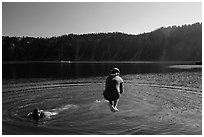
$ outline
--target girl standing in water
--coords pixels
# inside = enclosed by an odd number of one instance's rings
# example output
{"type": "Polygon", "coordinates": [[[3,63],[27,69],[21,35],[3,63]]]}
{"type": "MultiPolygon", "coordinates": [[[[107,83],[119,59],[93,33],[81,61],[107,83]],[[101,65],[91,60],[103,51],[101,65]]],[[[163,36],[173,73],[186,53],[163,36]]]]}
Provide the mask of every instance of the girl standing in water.
{"type": "Polygon", "coordinates": [[[122,94],[124,90],[123,83],[123,79],[119,76],[120,74],[120,70],[117,68],[113,68],[111,71],[110,75],[108,76],[106,80],[105,91],[103,93],[104,98],[109,101],[109,105],[112,112],[116,112],[120,110],[117,109],[117,105],[119,100],[120,95],[122,94]]]}

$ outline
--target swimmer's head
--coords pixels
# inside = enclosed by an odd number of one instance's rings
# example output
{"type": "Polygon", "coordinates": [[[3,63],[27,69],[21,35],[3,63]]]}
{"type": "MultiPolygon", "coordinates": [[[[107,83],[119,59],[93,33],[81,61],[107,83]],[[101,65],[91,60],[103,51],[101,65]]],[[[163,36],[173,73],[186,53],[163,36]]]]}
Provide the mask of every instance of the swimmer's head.
{"type": "Polygon", "coordinates": [[[39,112],[39,108],[35,108],[33,111],[33,113],[38,113],[39,112]]]}
{"type": "Polygon", "coordinates": [[[111,70],[111,74],[119,75],[120,74],[120,70],[118,68],[114,68],[111,70]]]}

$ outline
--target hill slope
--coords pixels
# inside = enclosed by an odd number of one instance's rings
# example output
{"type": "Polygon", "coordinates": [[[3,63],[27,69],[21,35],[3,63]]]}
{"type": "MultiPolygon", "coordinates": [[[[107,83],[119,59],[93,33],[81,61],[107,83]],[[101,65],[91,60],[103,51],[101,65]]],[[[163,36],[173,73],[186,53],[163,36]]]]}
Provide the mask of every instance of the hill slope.
{"type": "Polygon", "coordinates": [[[196,23],[191,25],[175,26],[164,28],[163,27],[151,32],[138,35],[130,35],[118,32],[114,33],[105,33],[91,34],[77,35],[71,34],[58,37],[44,38],[20,37],[12,37],[2,36],[2,49],[3,61],[29,61],[68,60],[81,61],[85,60],[92,61],[196,61],[202,59],[202,23],[196,23]]]}

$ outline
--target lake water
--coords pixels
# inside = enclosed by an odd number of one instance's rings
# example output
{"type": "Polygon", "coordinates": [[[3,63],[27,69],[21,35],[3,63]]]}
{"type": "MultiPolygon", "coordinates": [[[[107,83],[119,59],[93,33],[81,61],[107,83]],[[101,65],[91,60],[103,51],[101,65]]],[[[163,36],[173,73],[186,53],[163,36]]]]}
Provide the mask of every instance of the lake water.
{"type": "Polygon", "coordinates": [[[3,79],[8,79],[29,78],[51,78],[68,79],[86,77],[90,77],[103,76],[108,75],[108,74],[112,68],[117,67],[121,70],[121,74],[125,75],[126,74],[131,74],[152,73],[162,73],[176,71],[181,71],[181,69],[179,69],[173,68],[175,69],[168,68],[168,66],[185,64],[189,64],[191,65],[195,63],[193,62],[163,62],[165,63],[159,62],[119,62],[115,63],[109,62],[110,63],[105,62],[101,63],[102,62],[94,62],[96,63],[88,62],[79,62],[81,63],[76,62],[70,63],[64,62],[66,63],[60,62],[26,62],[18,63],[15,62],[11,63],[4,63],[2,67],[2,73],[3,79]]]}
{"type": "Polygon", "coordinates": [[[201,66],[194,66],[192,62],[163,63],[145,62],[134,62],[101,63],[97,62],[93,63],[85,62],[81,63],[77,62],[73,63],[67,62],[34,62],[32,63],[24,62],[22,63],[3,63],[2,68],[3,83],[2,98],[2,130],[3,134],[14,134],[19,135],[24,134],[35,135],[62,134],[66,135],[75,134],[81,135],[88,134],[102,135],[123,134],[143,134],[147,135],[164,134],[202,134],[201,119],[201,105],[197,102],[201,102],[201,94],[197,93],[197,89],[187,89],[183,86],[178,87],[143,83],[150,74],[152,78],[163,75],[168,76],[170,72],[175,76],[180,73],[186,76],[194,76],[201,73],[201,66]],[[115,113],[111,112],[108,106],[108,102],[104,100],[102,94],[105,84],[104,85],[105,78],[109,72],[114,67],[118,67],[121,71],[121,75],[125,81],[125,91],[120,100],[118,107],[120,111],[115,113]],[[45,110],[46,118],[35,121],[26,117],[27,114],[32,111],[36,107],[45,110]],[[29,79],[29,82],[23,83],[17,81],[20,79],[29,79]],[[49,79],[46,81],[36,82],[38,78],[49,79]],[[16,81],[17,84],[9,84],[9,80],[16,81]],[[188,111],[184,111],[186,106],[190,106],[188,111]],[[140,77],[140,81],[137,81],[138,77],[140,77]],[[35,82],[30,82],[34,78],[35,82]],[[180,67],[181,63],[184,67],[180,67]],[[131,77],[136,74],[136,77],[131,77]]]}

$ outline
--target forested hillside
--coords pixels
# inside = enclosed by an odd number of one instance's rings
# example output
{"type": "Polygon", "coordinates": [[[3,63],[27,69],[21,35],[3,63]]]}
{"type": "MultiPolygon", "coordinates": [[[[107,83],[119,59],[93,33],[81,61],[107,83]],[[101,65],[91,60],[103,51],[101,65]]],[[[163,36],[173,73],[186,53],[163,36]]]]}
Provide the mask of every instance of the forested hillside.
{"type": "Polygon", "coordinates": [[[65,35],[57,37],[45,38],[19,37],[14,37],[2,36],[2,56],[3,61],[59,61],[63,60],[80,61],[197,61],[202,59],[202,23],[197,23],[192,25],[174,26],[163,28],[163,27],[151,32],[137,35],[130,35],[118,32],[112,33],[105,33],[89,34],[77,35],[73,34],[65,35]]]}

